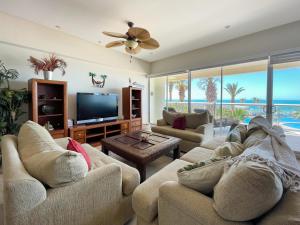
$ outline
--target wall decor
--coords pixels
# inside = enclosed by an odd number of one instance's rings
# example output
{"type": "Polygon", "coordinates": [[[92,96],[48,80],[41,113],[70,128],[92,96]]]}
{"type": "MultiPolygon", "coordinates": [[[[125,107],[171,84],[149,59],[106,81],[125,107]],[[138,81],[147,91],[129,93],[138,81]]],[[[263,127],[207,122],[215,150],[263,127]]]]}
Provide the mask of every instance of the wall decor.
{"type": "Polygon", "coordinates": [[[65,69],[67,66],[66,62],[62,59],[58,58],[55,54],[51,54],[48,58],[45,57],[41,59],[37,59],[31,56],[30,57],[28,60],[31,64],[31,66],[34,70],[37,75],[38,75],[40,71],[43,71],[44,79],[47,80],[52,80],[53,76],[53,71],[57,69],[61,70],[62,71],[62,75],[65,75],[65,69]]]}
{"type": "Polygon", "coordinates": [[[103,79],[100,81],[101,80],[97,80],[94,78],[98,75],[95,73],[89,72],[89,75],[92,79],[92,84],[96,87],[103,88],[105,84],[105,81],[107,77],[107,75],[101,75],[99,76],[103,79]]]}

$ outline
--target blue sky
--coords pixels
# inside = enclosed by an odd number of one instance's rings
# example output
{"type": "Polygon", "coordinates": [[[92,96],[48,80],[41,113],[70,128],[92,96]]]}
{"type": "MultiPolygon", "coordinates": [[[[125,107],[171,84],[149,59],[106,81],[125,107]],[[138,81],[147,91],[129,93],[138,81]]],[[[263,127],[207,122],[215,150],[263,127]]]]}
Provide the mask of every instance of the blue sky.
{"type": "MultiPolygon", "coordinates": [[[[236,97],[237,102],[242,98],[250,100],[255,97],[261,99],[261,100],[266,99],[267,71],[263,72],[257,72],[251,73],[239,74],[224,76],[223,83],[224,81],[224,86],[228,83],[236,83],[237,81],[239,87],[243,87],[245,90],[236,97]]],[[[300,68],[290,68],[288,69],[274,70],[274,84],[273,88],[274,94],[273,98],[277,100],[300,100],[300,68]]],[[[199,81],[199,79],[193,79],[192,82],[192,94],[191,92],[192,99],[206,99],[205,95],[205,91],[199,89],[197,84],[199,81]]],[[[179,99],[178,92],[175,88],[173,94],[173,99],[179,99]]],[[[223,94],[223,99],[230,99],[230,97],[224,89],[223,94]]],[[[221,83],[218,81],[218,98],[220,98],[221,83]]],[[[186,100],[187,98],[187,92],[186,94],[186,100]]]]}

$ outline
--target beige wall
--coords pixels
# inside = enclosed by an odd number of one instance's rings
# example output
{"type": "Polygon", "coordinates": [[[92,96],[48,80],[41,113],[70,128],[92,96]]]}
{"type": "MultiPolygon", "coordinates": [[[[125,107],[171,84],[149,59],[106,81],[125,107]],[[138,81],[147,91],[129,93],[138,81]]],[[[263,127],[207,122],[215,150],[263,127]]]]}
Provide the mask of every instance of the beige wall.
{"type": "Polygon", "coordinates": [[[129,61],[129,56],[77,38],[56,30],[47,28],[36,24],[0,13],[0,25],[1,29],[0,36],[0,58],[8,68],[13,68],[18,70],[20,74],[19,79],[11,84],[13,88],[20,88],[27,87],[27,80],[33,78],[42,78],[41,73],[39,76],[35,75],[27,60],[31,56],[39,58],[46,56],[51,52],[54,52],[64,59],[68,64],[65,76],[61,76],[60,71],[54,71],[54,79],[68,81],[69,109],[69,118],[75,119],[75,100],[76,92],[87,92],[118,93],[120,96],[120,103],[119,114],[122,115],[121,88],[128,86],[129,77],[134,81],[136,81],[146,86],[143,93],[143,112],[144,122],[148,122],[148,105],[147,96],[148,88],[146,75],[150,71],[149,63],[136,59],[131,63],[129,61]],[[108,76],[105,87],[101,88],[93,87],[89,76],[89,72],[94,72],[98,74],[107,74],[108,76]]]}
{"type": "Polygon", "coordinates": [[[285,25],[275,28],[263,31],[225,42],[207,47],[161,60],[152,63],[151,68],[151,73],[154,74],[179,71],[190,69],[223,64],[262,56],[267,56],[275,53],[281,51],[291,50],[296,48],[300,49],[300,21],[285,25]]]}

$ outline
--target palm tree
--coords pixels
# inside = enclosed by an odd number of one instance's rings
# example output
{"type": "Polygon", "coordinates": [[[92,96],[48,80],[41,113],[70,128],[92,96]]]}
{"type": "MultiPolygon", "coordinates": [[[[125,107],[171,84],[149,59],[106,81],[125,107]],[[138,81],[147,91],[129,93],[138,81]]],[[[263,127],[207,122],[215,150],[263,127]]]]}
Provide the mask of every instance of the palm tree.
{"type": "MultiPolygon", "coordinates": [[[[206,79],[202,79],[198,82],[198,86],[200,89],[205,91],[206,98],[209,103],[215,103],[217,99],[217,82],[220,80],[217,78],[210,77],[206,79]]],[[[212,104],[209,104],[207,108],[211,113],[213,113],[214,107],[212,104]]]]}
{"type": "Polygon", "coordinates": [[[243,87],[238,88],[238,83],[228,83],[225,88],[226,92],[227,91],[231,98],[231,102],[230,100],[231,103],[235,103],[235,97],[239,94],[245,90],[243,87]]]}
{"type": "MultiPolygon", "coordinates": [[[[224,89],[227,91],[231,98],[230,102],[233,103],[235,103],[235,100],[236,96],[245,90],[243,87],[238,88],[238,83],[227,83],[226,87],[224,89]]],[[[232,112],[234,109],[234,105],[232,105],[232,112]]]]}
{"type": "Polygon", "coordinates": [[[172,95],[174,86],[174,82],[169,82],[169,100],[172,101],[172,95]]]}
{"type": "Polygon", "coordinates": [[[198,81],[198,87],[203,90],[205,90],[205,92],[206,98],[208,102],[215,102],[217,99],[217,82],[220,80],[217,78],[213,78],[211,77],[206,79],[198,81]]]}
{"type": "Polygon", "coordinates": [[[187,81],[185,80],[181,80],[183,81],[179,81],[175,84],[177,85],[175,86],[178,91],[180,101],[183,102],[185,98],[185,94],[187,87],[188,89],[187,81]]]}
{"type": "Polygon", "coordinates": [[[252,103],[259,103],[260,101],[260,99],[256,97],[253,97],[252,101],[254,102],[252,103]]]}
{"type": "Polygon", "coordinates": [[[240,103],[245,103],[246,99],[245,98],[241,98],[240,101],[240,103]]]}

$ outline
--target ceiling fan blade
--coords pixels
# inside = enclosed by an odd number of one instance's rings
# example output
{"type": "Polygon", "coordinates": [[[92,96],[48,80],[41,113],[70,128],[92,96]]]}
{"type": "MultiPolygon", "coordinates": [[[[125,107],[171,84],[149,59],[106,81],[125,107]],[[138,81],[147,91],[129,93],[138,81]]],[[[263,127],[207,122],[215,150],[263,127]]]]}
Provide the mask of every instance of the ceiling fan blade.
{"type": "Polygon", "coordinates": [[[106,48],[116,47],[124,45],[125,41],[114,41],[112,42],[111,42],[105,45],[106,48]]]}
{"type": "Polygon", "coordinates": [[[142,41],[147,40],[150,38],[150,34],[146,29],[137,27],[132,27],[130,28],[129,28],[128,32],[129,36],[134,37],[135,37],[140,40],[142,41]]]}
{"type": "Polygon", "coordinates": [[[124,34],[113,32],[107,32],[105,31],[102,33],[108,36],[119,38],[123,38],[127,39],[129,37],[125,34],[124,34]]]}
{"type": "Polygon", "coordinates": [[[140,42],[139,45],[141,48],[148,49],[155,49],[160,47],[160,45],[155,39],[151,38],[145,41],[140,42]]]}
{"type": "Polygon", "coordinates": [[[133,55],[138,53],[142,50],[141,49],[139,46],[135,47],[137,48],[131,49],[128,47],[125,48],[126,52],[133,55]]]}

